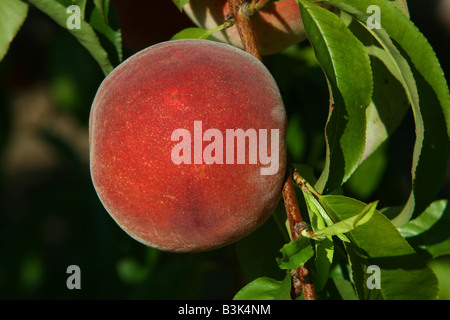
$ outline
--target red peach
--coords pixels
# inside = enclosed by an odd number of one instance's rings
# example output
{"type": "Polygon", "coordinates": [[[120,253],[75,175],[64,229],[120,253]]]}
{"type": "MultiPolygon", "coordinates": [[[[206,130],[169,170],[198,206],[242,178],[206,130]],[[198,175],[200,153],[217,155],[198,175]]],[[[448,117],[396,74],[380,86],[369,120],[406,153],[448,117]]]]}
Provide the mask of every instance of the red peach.
{"type": "Polygon", "coordinates": [[[90,167],[93,184],[102,203],[112,217],[130,236],[147,245],[167,251],[182,252],[194,252],[215,249],[231,243],[247,235],[263,223],[270,215],[279,199],[286,169],[286,151],[285,140],[286,114],[278,88],[270,73],[261,62],[246,52],[226,44],[211,41],[191,39],[163,42],[143,50],[126,60],[108,75],[99,88],[92,106],[90,118],[90,167]],[[257,152],[249,137],[246,143],[244,162],[240,164],[238,139],[227,140],[228,133],[237,129],[257,133],[268,129],[267,140],[260,133],[257,152]],[[275,159],[273,174],[261,174],[268,166],[261,154],[265,142],[269,151],[266,155],[275,159]],[[193,150],[177,149],[181,144],[178,133],[192,134],[193,150]],[[223,134],[223,150],[219,150],[220,134],[223,134]],[[204,134],[197,137],[200,122],[204,134]],[[228,161],[229,150],[233,156],[234,164],[228,161]],[[259,161],[252,164],[250,159],[256,159],[259,151],[259,161]],[[220,164],[220,155],[227,161],[220,164]]]}

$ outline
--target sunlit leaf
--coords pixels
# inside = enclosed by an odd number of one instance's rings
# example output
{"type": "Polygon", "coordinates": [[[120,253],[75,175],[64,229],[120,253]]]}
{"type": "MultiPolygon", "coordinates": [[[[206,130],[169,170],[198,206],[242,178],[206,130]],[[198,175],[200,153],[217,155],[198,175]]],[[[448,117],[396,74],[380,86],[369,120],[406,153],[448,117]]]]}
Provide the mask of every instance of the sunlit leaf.
{"type": "Polygon", "coordinates": [[[307,1],[299,0],[299,6],[307,35],[315,51],[316,57],[327,78],[330,89],[331,100],[329,117],[326,128],[327,154],[325,168],[315,187],[320,192],[328,192],[338,187],[349,178],[358,166],[364,151],[365,143],[366,118],[365,111],[371,100],[373,84],[369,58],[363,45],[353,34],[339,17],[329,11],[307,1]]]}
{"type": "Polygon", "coordinates": [[[258,278],[251,282],[245,286],[234,296],[233,300],[290,300],[291,280],[289,274],[286,274],[284,280],[280,281],[265,277],[258,278]]]}
{"type": "Polygon", "coordinates": [[[217,29],[209,30],[204,30],[206,29],[191,27],[193,28],[187,28],[182,30],[174,35],[171,39],[172,40],[185,39],[208,39],[210,35],[211,35],[215,32],[221,29],[221,27],[217,29]]]}
{"type": "Polygon", "coordinates": [[[26,18],[28,13],[28,4],[22,1],[18,0],[2,0],[0,7],[0,61],[3,59],[7,52],[12,41],[16,35],[26,18]]]}
{"type": "Polygon", "coordinates": [[[305,263],[314,255],[314,251],[308,238],[299,237],[294,241],[288,243],[280,250],[283,255],[283,258],[277,260],[280,268],[290,270],[298,269],[305,263]]]}
{"type": "Polygon", "coordinates": [[[440,256],[450,254],[450,207],[448,204],[448,200],[439,200],[434,202],[420,215],[403,226],[399,228],[399,230],[412,246],[425,251],[434,258],[440,256]]]}
{"type": "Polygon", "coordinates": [[[340,234],[349,232],[369,221],[372,217],[375,211],[378,202],[374,202],[369,204],[359,213],[349,218],[342,220],[331,225],[327,227],[314,232],[314,236],[320,239],[340,234]]]}
{"type": "MultiPolygon", "coordinates": [[[[181,12],[184,5],[188,3],[190,1],[188,0],[172,0],[173,2],[177,7],[180,11],[181,12]]],[[[168,0],[163,0],[166,1],[168,0]]]]}

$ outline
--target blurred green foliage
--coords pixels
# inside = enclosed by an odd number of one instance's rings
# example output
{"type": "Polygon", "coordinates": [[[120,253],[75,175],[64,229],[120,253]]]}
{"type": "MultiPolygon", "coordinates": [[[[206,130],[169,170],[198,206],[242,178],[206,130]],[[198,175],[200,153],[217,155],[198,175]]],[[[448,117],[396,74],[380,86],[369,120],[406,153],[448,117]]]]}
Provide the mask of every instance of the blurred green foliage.
{"type": "MultiPolygon", "coordinates": [[[[209,252],[193,254],[172,254],[146,247],[132,239],[115,224],[99,201],[91,183],[87,158],[87,143],[78,143],[87,139],[90,106],[96,91],[103,78],[102,71],[86,50],[66,31],[34,8],[30,8],[29,16],[0,65],[0,190],[0,299],[230,299],[246,283],[259,275],[257,266],[239,266],[239,255],[251,253],[248,248],[257,245],[262,233],[278,231],[280,221],[274,216],[258,231],[234,245],[209,252]],[[81,268],[81,290],[70,290],[66,288],[67,267],[74,264],[81,268]],[[62,126],[74,126],[78,129],[64,134],[47,119],[63,119],[62,126]],[[35,142],[39,148],[29,148],[35,142]]],[[[325,147],[323,128],[327,118],[329,94],[323,74],[315,61],[312,50],[306,42],[281,54],[267,57],[263,60],[278,82],[289,117],[287,141],[292,162],[309,164],[318,174],[323,166],[325,147]]],[[[381,207],[401,204],[408,195],[410,161],[413,145],[414,125],[410,113],[390,141],[371,157],[343,187],[347,195],[366,201],[380,200],[381,207]]],[[[436,10],[435,1],[410,0],[411,18],[428,39],[434,48],[448,79],[450,74],[450,30],[446,32],[435,16],[436,10]]],[[[450,261],[446,256],[432,262],[431,266],[441,281],[441,299],[450,299],[450,261]]],[[[439,198],[450,198],[450,181],[448,176],[439,198]]],[[[282,243],[283,239],[280,233],[276,243],[282,243]]],[[[280,246],[266,249],[276,251],[280,246]]],[[[124,50],[125,56],[134,53],[124,50]]]]}

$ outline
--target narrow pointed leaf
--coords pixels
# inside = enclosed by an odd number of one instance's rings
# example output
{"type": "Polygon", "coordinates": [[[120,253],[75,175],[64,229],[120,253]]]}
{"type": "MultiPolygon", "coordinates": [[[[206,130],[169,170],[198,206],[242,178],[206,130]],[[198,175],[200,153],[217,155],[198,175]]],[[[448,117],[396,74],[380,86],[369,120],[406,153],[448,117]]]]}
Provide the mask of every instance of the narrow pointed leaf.
{"type": "Polygon", "coordinates": [[[206,39],[212,34],[218,30],[208,30],[200,28],[186,28],[175,34],[171,39],[172,40],[185,39],[206,39]]]}
{"type": "Polygon", "coordinates": [[[110,58],[114,65],[118,65],[123,60],[122,43],[122,36],[120,28],[116,25],[112,26],[109,21],[110,9],[112,12],[112,8],[109,4],[109,1],[104,0],[102,1],[97,1],[95,6],[92,10],[90,16],[89,23],[99,35],[102,46],[106,48],[110,58]]]}
{"type": "Polygon", "coordinates": [[[420,215],[416,219],[412,220],[402,227],[398,228],[400,232],[413,247],[419,250],[424,250],[430,257],[435,258],[444,255],[450,254],[450,206],[448,200],[439,200],[434,202],[420,215]]]}
{"type": "MultiPolygon", "coordinates": [[[[184,5],[188,3],[190,1],[188,0],[172,0],[173,2],[177,7],[180,11],[181,12],[184,5]]],[[[166,1],[168,0],[163,0],[166,1]]]]}
{"type": "Polygon", "coordinates": [[[18,0],[2,0],[0,7],[0,61],[3,59],[7,52],[12,41],[16,35],[26,18],[28,13],[28,4],[22,1],[18,0]]]}
{"type": "Polygon", "coordinates": [[[314,251],[308,238],[299,237],[294,241],[288,243],[280,250],[283,255],[283,259],[277,259],[280,269],[292,270],[297,269],[311,258],[313,257],[314,251]]]}
{"type": "Polygon", "coordinates": [[[329,117],[326,128],[327,154],[325,168],[315,187],[320,192],[328,192],[338,187],[349,178],[358,166],[364,151],[365,143],[366,118],[365,111],[371,101],[372,89],[372,75],[368,55],[362,43],[358,40],[337,15],[308,1],[299,0],[299,6],[307,35],[314,49],[316,57],[328,80],[331,97],[329,117]]]}
{"type": "Polygon", "coordinates": [[[342,220],[330,226],[319,230],[315,232],[314,231],[314,235],[320,239],[330,236],[333,236],[349,232],[369,221],[372,217],[375,211],[378,202],[374,202],[369,204],[358,214],[344,220],[342,220]]]}
{"type": "Polygon", "coordinates": [[[314,267],[315,271],[314,282],[316,291],[320,292],[328,281],[331,265],[332,267],[334,252],[334,243],[331,237],[324,239],[320,241],[315,241],[315,250],[314,267]]]}
{"type": "MultiPolygon", "coordinates": [[[[315,232],[326,227],[335,224],[330,216],[315,197],[309,190],[302,190],[305,201],[311,223],[311,229],[315,232]]],[[[339,233],[335,235],[345,242],[349,242],[349,240],[343,233],[339,233]]],[[[308,187],[312,188],[309,184],[308,187]]]]}
{"type": "Polygon", "coordinates": [[[245,286],[234,296],[233,300],[290,300],[291,280],[289,274],[286,274],[284,280],[280,281],[271,278],[265,277],[258,278],[251,282],[245,286]]]}
{"type": "Polygon", "coordinates": [[[373,31],[360,21],[354,19],[345,12],[341,12],[341,18],[349,22],[349,28],[358,38],[364,45],[370,59],[373,76],[373,91],[371,103],[366,110],[366,117],[367,121],[366,130],[366,143],[364,153],[360,162],[364,161],[369,157],[381,146],[398,127],[406,114],[412,102],[408,99],[407,92],[411,92],[410,96],[414,97],[413,103],[418,104],[418,96],[415,81],[411,70],[406,60],[398,51],[392,43],[388,35],[384,32],[384,46],[380,44],[378,37],[373,31]]]}

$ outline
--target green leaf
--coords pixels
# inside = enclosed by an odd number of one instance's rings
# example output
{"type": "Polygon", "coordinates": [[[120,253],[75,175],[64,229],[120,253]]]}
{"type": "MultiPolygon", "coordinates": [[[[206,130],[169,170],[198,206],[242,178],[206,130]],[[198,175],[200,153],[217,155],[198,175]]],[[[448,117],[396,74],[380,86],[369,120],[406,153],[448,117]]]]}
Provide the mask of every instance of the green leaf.
{"type": "Polygon", "coordinates": [[[84,20],[85,19],[86,13],[86,5],[88,0],[55,0],[64,6],[65,7],[67,7],[71,5],[75,5],[81,8],[81,16],[84,20]]]}
{"type": "Polygon", "coordinates": [[[299,268],[311,258],[313,257],[314,251],[308,238],[300,237],[294,241],[290,242],[283,246],[281,250],[280,250],[283,255],[283,259],[277,258],[280,269],[293,270],[299,268]]]}
{"type": "Polygon", "coordinates": [[[0,7],[0,61],[3,59],[7,52],[11,43],[25,20],[27,16],[28,12],[28,5],[22,1],[18,0],[2,0],[0,7]]]}
{"type": "Polygon", "coordinates": [[[96,32],[103,47],[106,49],[110,56],[111,60],[113,60],[115,65],[118,65],[123,60],[122,43],[122,39],[121,30],[117,27],[113,28],[112,26],[108,24],[109,19],[108,16],[110,15],[109,10],[112,9],[109,5],[109,1],[97,1],[95,6],[92,10],[90,17],[89,22],[96,32]],[[97,2],[101,2],[101,4],[97,4],[97,2]]]}
{"type": "Polygon", "coordinates": [[[450,277],[448,276],[450,273],[450,264],[447,256],[441,258],[435,259],[430,262],[430,267],[435,273],[439,280],[439,300],[450,300],[450,277]]]}
{"type": "Polygon", "coordinates": [[[291,288],[291,279],[288,273],[287,273],[283,281],[279,281],[266,277],[258,278],[248,284],[239,291],[232,300],[291,300],[290,294],[291,288]]]}
{"type": "Polygon", "coordinates": [[[400,232],[413,247],[425,251],[433,258],[434,258],[444,255],[450,254],[450,207],[447,200],[439,200],[434,202],[420,215],[403,226],[399,228],[400,232]]]}
{"type": "Polygon", "coordinates": [[[104,17],[105,21],[105,23],[108,23],[107,16],[108,18],[108,14],[107,10],[109,10],[109,1],[107,0],[93,0],[95,7],[99,10],[101,15],[104,17]]]}
{"type": "Polygon", "coordinates": [[[357,227],[362,225],[368,222],[372,217],[375,211],[378,201],[369,204],[361,210],[361,212],[349,218],[340,221],[328,227],[319,230],[314,232],[314,236],[320,240],[330,236],[334,236],[352,231],[357,227]]]}
{"type": "Polygon", "coordinates": [[[316,57],[328,80],[332,103],[326,128],[327,154],[324,170],[315,187],[320,192],[329,192],[338,187],[349,178],[358,166],[364,151],[365,143],[366,118],[365,111],[371,100],[373,83],[369,58],[363,45],[353,34],[339,17],[329,11],[307,1],[298,0],[301,13],[306,32],[315,52],[316,57]]]}
{"type": "MultiPolygon", "coordinates": [[[[356,290],[359,299],[382,298],[387,300],[402,299],[435,299],[437,295],[437,279],[432,271],[402,236],[392,223],[379,211],[375,210],[370,220],[347,233],[351,243],[346,243],[345,247],[349,258],[356,290]],[[371,275],[366,268],[372,265],[378,266],[380,270],[380,289],[368,289],[367,281],[371,275]],[[410,289],[415,288],[420,282],[420,289],[410,289]]],[[[367,206],[363,203],[349,197],[328,195],[320,197],[320,202],[333,217],[336,222],[348,219],[358,214],[367,206]]]]}
{"type": "MultiPolygon", "coordinates": [[[[367,29],[381,45],[382,49],[376,46],[372,46],[369,50],[372,54],[383,62],[392,74],[402,85],[415,116],[416,131],[417,137],[414,155],[416,160],[420,155],[421,149],[420,145],[423,144],[424,137],[423,132],[425,131],[419,100],[419,95],[413,73],[407,61],[397,49],[391,40],[387,32],[383,29],[373,30],[367,29]]],[[[406,223],[413,214],[414,193],[412,193],[409,201],[402,213],[394,220],[394,224],[400,225],[406,223]]],[[[394,114],[403,116],[406,110],[400,102],[397,106],[391,105],[391,110],[386,110],[385,114],[390,112],[388,111],[397,110],[394,114]]],[[[398,125],[400,118],[396,118],[393,123],[398,125]]],[[[393,130],[386,129],[387,137],[393,130]]],[[[388,90],[381,94],[385,95],[388,90]]],[[[401,94],[396,93],[399,98],[401,94]]],[[[395,90],[394,86],[390,87],[395,90]]],[[[415,167],[417,164],[412,163],[415,167]]],[[[363,26],[364,24],[360,21],[363,26]]],[[[395,102],[395,100],[390,100],[395,102]]]]}
{"type": "Polygon", "coordinates": [[[194,28],[187,28],[182,30],[176,34],[170,39],[172,40],[185,39],[208,39],[209,36],[219,30],[213,29],[215,30],[206,30],[201,28],[197,28],[193,27],[194,28]]]}
{"type": "Polygon", "coordinates": [[[333,262],[334,251],[334,241],[330,238],[326,238],[321,241],[315,241],[315,250],[316,254],[314,260],[314,270],[315,272],[313,276],[315,287],[316,292],[320,292],[328,281],[331,266],[333,262]]]}
{"type": "Polygon", "coordinates": [[[381,0],[333,0],[331,1],[323,1],[348,12],[354,16],[364,25],[367,20],[368,16],[365,10],[370,5],[377,5],[381,12],[381,29],[372,29],[372,33],[383,47],[398,63],[402,61],[397,59],[400,55],[395,53],[400,51],[410,63],[411,70],[416,83],[420,104],[415,94],[415,90],[409,75],[404,72],[406,68],[400,70],[402,75],[406,75],[407,94],[412,106],[416,129],[416,139],[413,156],[412,167],[412,181],[413,187],[409,199],[401,212],[393,221],[397,227],[407,223],[410,219],[419,216],[434,199],[442,184],[446,168],[449,150],[450,124],[450,96],[447,84],[438,60],[432,48],[426,39],[408,18],[404,15],[390,2],[381,0]],[[391,37],[395,42],[396,48],[390,39],[391,37]]]}
{"type": "Polygon", "coordinates": [[[71,29],[67,28],[67,21],[71,14],[66,12],[67,8],[56,0],[30,0],[29,2],[53,19],[54,21],[67,30],[87,49],[100,66],[104,74],[107,75],[114,67],[107,52],[101,43],[95,31],[91,25],[82,18],[80,22],[80,29],[71,29]]]}
{"type": "Polygon", "coordinates": [[[182,11],[183,6],[187,4],[190,1],[188,0],[172,0],[173,2],[177,7],[180,11],[181,13],[182,11]]]}
{"type": "MultiPolygon", "coordinates": [[[[330,226],[334,223],[330,216],[311,192],[307,190],[302,189],[303,194],[307,207],[312,229],[314,232],[326,227],[326,226],[330,226]]],[[[345,242],[349,242],[348,238],[342,234],[336,234],[340,239],[345,242]]]]}
{"type": "Polygon", "coordinates": [[[326,212],[322,207],[314,196],[309,190],[302,189],[302,191],[306,204],[308,211],[312,229],[314,232],[328,225],[332,225],[333,222],[326,212]]]}
{"type": "Polygon", "coordinates": [[[406,16],[409,18],[410,16],[406,0],[390,0],[392,3],[393,4],[406,16]]]}
{"type": "MultiPolygon", "coordinates": [[[[314,241],[315,254],[316,252],[313,262],[314,274],[313,276],[316,292],[320,292],[323,288],[328,280],[330,269],[333,261],[334,251],[334,244],[333,239],[330,237],[322,240],[322,241],[314,241]]],[[[301,190],[302,194],[297,195],[298,202],[301,212],[307,211],[312,230],[317,230],[326,227],[324,217],[329,225],[333,223],[313,195],[307,190],[301,190]]],[[[300,164],[294,164],[295,169],[300,173],[303,178],[309,182],[314,182],[316,181],[312,167],[300,164]]],[[[296,192],[300,189],[296,186],[296,192]]],[[[343,241],[347,240],[344,235],[343,241]]]]}
{"type": "MultiPolygon", "coordinates": [[[[388,138],[400,124],[409,108],[410,102],[405,92],[408,88],[412,88],[411,96],[418,97],[414,78],[410,68],[407,62],[401,55],[392,43],[388,35],[384,32],[384,48],[377,40],[372,30],[366,28],[366,26],[355,20],[345,12],[341,12],[341,17],[345,20],[349,21],[349,28],[363,43],[370,58],[374,82],[372,100],[366,111],[367,124],[366,129],[366,143],[364,153],[361,160],[364,161],[374,153],[388,138]]],[[[418,103],[418,99],[412,102],[418,103]]]]}
{"type": "MultiPolygon", "coordinates": [[[[383,300],[384,298],[382,294],[380,289],[369,289],[367,284],[369,280],[369,275],[367,272],[368,265],[373,266],[373,264],[369,264],[366,258],[359,253],[359,249],[355,244],[349,243],[344,246],[347,254],[348,262],[350,266],[350,271],[355,293],[358,299],[363,300],[383,300]]],[[[381,276],[379,276],[378,281],[380,281],[381,286],[381,276]]]]}
{"type": "Polygon", "coordinates": [[[339,295],[342,300],[357,300],[353,286],[351,282],[347,280],[338,278],[333,278],[332,280],[335,287],[339,295]]]}

